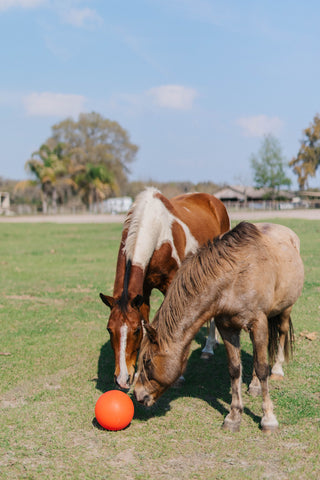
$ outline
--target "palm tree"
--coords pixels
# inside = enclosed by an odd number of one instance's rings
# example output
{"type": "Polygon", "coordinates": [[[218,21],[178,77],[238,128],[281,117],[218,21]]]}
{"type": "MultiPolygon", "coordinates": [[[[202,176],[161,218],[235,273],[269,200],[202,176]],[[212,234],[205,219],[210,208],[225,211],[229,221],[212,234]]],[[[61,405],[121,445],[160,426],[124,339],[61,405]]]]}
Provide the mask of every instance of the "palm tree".
{"type": "Polygon", "coordinates": [[[92,211],[94,205],[96,205],[109,196],[114,192],[118,192],[119,189],[117,183],[114,181],[113,176],[108,170],[105,165],[101,164],[96,165],[94,164],[88,163],[84,166],[78,166],[78,171],[74,178],[79,190],[79,193],[83,201],[90,211],[92,211]]]}
{"type": "Polygon", "coordinates": [[[43,213],[47,213],[48,209],[48,204],[51,198],[52,208],[53,212],[56,212],[57,208],[58,190],[71,183],[71,179],[67,177],[68,171],[69,159],[63,155],[63,145],[59,143],[52,150],[47,144],[43,144],[38,151],[33,153],[31,159],[26,162],[26,170],[30,172],[41,186],[42,208],[43,213]]]}

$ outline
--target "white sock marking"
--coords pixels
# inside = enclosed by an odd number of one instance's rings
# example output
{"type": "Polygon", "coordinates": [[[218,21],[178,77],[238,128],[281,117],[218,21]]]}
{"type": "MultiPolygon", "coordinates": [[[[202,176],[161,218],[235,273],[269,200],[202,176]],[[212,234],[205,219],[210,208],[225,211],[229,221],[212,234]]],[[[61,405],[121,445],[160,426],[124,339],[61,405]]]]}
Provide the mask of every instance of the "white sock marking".
{"type": "Polygon", "coordinates": [[[209,334],[207,338],[205,346],[202,351],[203,353],[207,353],[213,355],[214,355],[214,347],[219,344],[218,339],[217,341],[216,329],[215,325],[214,320],[211,320],[210,325],[209,334]]]}

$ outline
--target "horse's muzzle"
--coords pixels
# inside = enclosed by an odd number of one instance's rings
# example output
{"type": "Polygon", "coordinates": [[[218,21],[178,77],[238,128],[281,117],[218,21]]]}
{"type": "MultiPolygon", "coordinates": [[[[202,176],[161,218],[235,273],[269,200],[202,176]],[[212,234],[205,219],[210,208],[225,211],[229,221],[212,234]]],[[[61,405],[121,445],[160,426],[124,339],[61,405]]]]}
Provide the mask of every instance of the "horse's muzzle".
{"type": "Polygon", "coordinates": [[[133,380],[131,376],[129,374],[124,382],[120,376],[117,376],[119,377],[114,376],[114,380],[117,386],[121,388],[123,390],[129,390],[133,382],[133,380]]]}
{"type": "Polygon", "coordinates": [[[140,403],[147,407],[148,407],[152,406],[155,402],[155,400],[153,398],[143,387],[141,388],[137,387],[139,388],[135,388],[134,393],[136,400],[140,403]]]}

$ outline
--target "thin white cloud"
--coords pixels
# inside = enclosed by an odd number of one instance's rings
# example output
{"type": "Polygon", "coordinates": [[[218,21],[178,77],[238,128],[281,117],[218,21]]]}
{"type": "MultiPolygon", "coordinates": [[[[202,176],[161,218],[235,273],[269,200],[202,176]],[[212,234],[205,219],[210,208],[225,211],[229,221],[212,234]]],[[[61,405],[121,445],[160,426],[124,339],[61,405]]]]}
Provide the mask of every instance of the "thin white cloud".
{"type": "Polygon", "coordinates": [[[236,122],[243,130],[243,135],[247,137],[262,137],[268,134],[279,134],[284,125],[282,120],[278,117],[269,117],[262,114],[257,116],[245,117],[238,118],[236,122]]]}
{"type": "Polygon", "coordinates": [[[180,110],[189,110],[193,107],[194,101],[198,94],[196,90],[192,88],[187,87],[180,85],[165,85],[161,86],[152,88],[146,92],[146,95],[152,99],[154,105],[164,108],[180,110]]]}
{"type": "Polygon", "coordinates": [[[71,116],[75,117],[84,111],[84,107],[87,99],[81,95],[67,94],[63,94],[48,92],[44,92],[42,93],[31,93],[23,98],[23,103],[28,116],[39,116],[43,117],[52,116],[71,116]]]}
{"type": "Polygon", "coordinates": [[[212,2],[212,0],[161,0],[157,2],[161,5],[165,5],[169,10],[173,9],[186,17],[197,21],[201,21],[220,26],[233,19],[236,9],[236,5],[231,9],[222,1],[218,1],[212,2]]]}
{"type": "Polygon", "coordinates": [[[0,0],[0,11],[9,10],[7,9],[14,8],[22,8],[26,9],[35,8],[45,3],[45,0],[0,0]]]}
{"type": "Polygon", "coordinates": [[[80,28],[91,28],[99,26],[103,23],[103,19],[95,10],[86,7],[82,8],[73,8],[73,0],[53,0],[49,3],[48,0],[0,0],[0,12],[8,10],[12,8],[32,9],[43,5],[60,17],[61,22],[80,28]]]}
{"type": "Polygon", "coordinates": [[[102,17],[99,16],[95,10],[88,8],[76,9],[78,8],[63,8],[60,14],[63,22],[79,28],[88,27],[95,27],[101,25],[103,21],[102,17]]]}

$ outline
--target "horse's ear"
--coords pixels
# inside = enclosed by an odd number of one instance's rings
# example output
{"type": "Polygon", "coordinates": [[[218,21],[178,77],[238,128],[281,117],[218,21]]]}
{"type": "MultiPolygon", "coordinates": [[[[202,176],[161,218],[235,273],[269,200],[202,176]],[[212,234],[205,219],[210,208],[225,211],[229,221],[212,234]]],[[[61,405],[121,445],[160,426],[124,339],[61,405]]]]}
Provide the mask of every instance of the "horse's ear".
{"type": "Polygon", "coordinates": [[[104,304],[108,306],[111,310],[114,306],[115,302],[113,297],[105,295],[102,293],[100,293],[100,297],[104,304]]]}
{"type": "Polygon", "coordinates": [[[155,328],[150,324],[146,322],[143,322],[143,326],[150,342],[154,344],[158,344],[157,337],[157,333],[155,328]]]}
{"type": "Polygon", "coordinates": [[[144,302],[143,296],[141,295],[136,295],[136,297],[131,301],[131,305],[133,308],[137,308],[139,310],[140,308],[144,302]]]}

